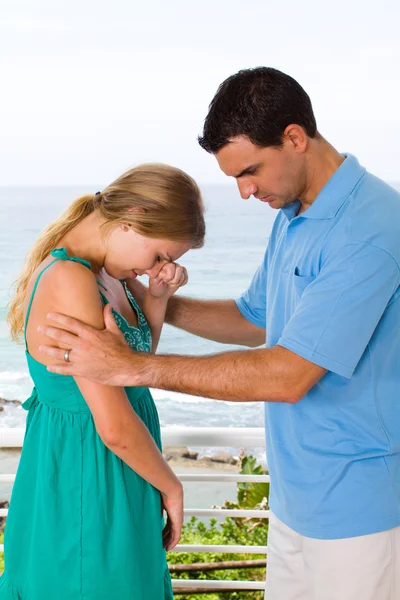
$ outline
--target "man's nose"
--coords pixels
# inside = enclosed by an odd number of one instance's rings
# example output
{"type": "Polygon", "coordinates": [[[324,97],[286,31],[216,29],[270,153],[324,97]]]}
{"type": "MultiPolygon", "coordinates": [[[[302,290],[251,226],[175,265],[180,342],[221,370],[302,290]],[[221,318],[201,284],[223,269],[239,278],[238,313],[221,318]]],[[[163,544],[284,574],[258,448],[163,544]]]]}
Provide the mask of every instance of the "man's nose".
{"type": "Polygon", "coordinates": [[[255,183],[249,182],[244,182],[238,181],[238,186],[241,197],[245,200],[249,199],[250,197],[251,196],[257,192],[257,186],[255,183]]]}

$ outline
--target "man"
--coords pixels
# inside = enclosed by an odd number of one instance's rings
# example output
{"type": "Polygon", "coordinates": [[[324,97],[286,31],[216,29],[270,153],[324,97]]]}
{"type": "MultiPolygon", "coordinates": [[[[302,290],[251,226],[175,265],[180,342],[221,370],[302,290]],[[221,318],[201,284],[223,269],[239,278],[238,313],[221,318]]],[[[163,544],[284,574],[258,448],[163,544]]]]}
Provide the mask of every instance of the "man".
{"type": "MultiPolygon", "coordinates": [[[[266,347],[201,357],[134,355],[124,344],[107,307],[105,315],[106,331],[96,331],[65,316],[53,316],[55,322],[72,333],[46,327],[41,331],[70,347],[70,364],[50,368],[54,372],[83,376],[106,384],[146,386],[235,401],[264,401],[268,466],[271,474],[271,511],[266,599],[271,600],[391,600],[400,599],[400,303],[400,194],[364,170],[353,155],[341,155],[318,132],[310,100],[296,80],[272,68],[243,70],[224,81],[212,101],[199,144],[215,156],[224,174],[235,177],[243,199],[253,196],[279,210],[264,259],[247,291],[237,300],[202,301],[181,297],[171,298],[166,321],[204,338],[256,348],[266,340],[266,347]]],[[[65,350],[45,347],[47,354],[62,360],[65,350]]]]}

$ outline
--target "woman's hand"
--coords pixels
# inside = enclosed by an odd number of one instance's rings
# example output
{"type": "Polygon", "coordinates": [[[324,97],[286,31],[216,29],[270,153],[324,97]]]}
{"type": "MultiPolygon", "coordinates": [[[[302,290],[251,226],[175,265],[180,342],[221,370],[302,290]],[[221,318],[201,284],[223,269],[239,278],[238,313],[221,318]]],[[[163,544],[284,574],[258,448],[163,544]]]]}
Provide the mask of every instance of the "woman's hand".
{"type": "Polygon", "coordinates": [[[180,539],[183,522],[183,488],[181,483],[177,479],[177,487],[169,494],[162,493],[162,501],[163,507],[167,513],[167,522],[163,532],[163,546],[168,551],[172,550],[178,543],[180,539]]]}
{"type": "Polygon", "coordinates": [[[148,293],[155,298],[169,298],[181,287],[185,285],[188,281],[188,274],[186,268],[174,262],[169,262],[162,267],[157,276],[153,278],[149,278],[149,282],[148,293]]]}

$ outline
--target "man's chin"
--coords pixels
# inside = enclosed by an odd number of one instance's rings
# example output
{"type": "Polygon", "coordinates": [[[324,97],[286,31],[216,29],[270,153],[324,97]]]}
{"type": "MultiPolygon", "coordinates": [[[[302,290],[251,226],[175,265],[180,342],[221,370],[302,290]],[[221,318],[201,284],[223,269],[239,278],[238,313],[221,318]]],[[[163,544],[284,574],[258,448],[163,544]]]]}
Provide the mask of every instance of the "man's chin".
{"type": "Polygon", "coordinates": [[[264,202],[272,208],[274,209],[278,209],[282,208],[285,204],[284,203],[281,199],[274,196],[273,197],[269,196],[267,200],[263,200],[264,202]]]}
{"type": "Polygon", "coordinates": [[[272,208],[276,209],[280,209],[290,202],[288,201],[282,200],[282,199],[276,196],[269,195],[257,199],[260,199],[258,200],[268,205],[272,208]]]}

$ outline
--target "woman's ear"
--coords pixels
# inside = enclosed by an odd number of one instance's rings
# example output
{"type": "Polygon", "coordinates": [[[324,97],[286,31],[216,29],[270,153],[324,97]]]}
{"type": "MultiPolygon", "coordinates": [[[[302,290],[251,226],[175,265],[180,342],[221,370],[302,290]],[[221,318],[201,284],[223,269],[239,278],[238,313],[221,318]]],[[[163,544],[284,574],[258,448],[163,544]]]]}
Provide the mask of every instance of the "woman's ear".
{"type": "Polygon", "coordinates": [[[145,210],[143,208],[139,207],[133,207],[128,209],[128,212],[145,212],[145,210]]]}

